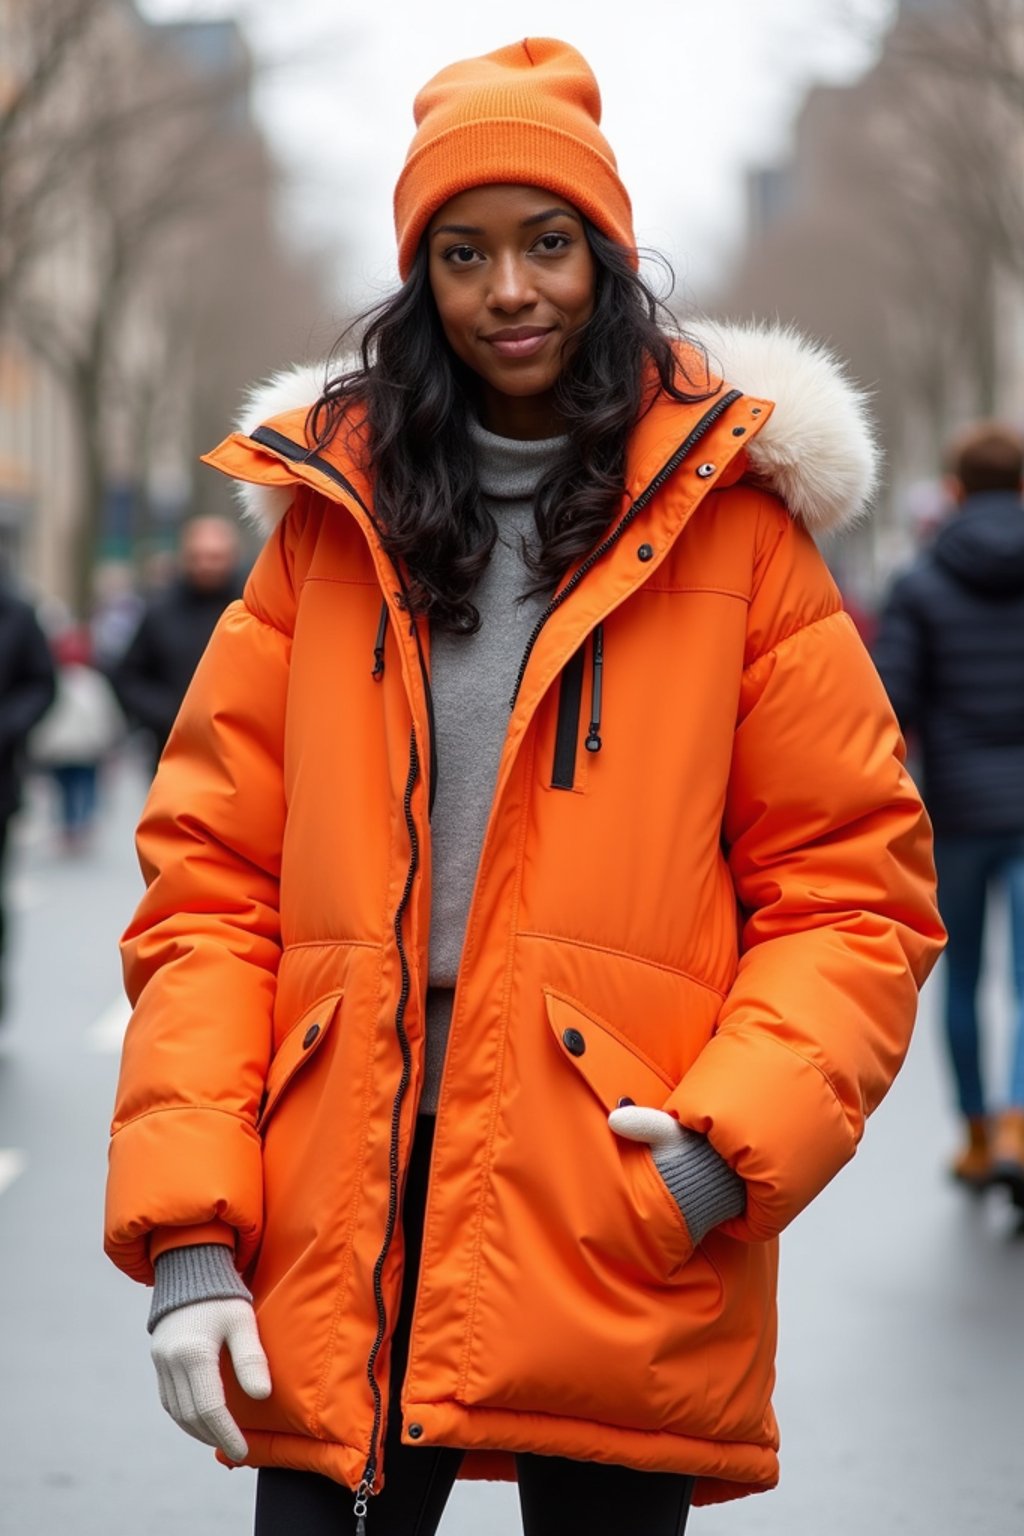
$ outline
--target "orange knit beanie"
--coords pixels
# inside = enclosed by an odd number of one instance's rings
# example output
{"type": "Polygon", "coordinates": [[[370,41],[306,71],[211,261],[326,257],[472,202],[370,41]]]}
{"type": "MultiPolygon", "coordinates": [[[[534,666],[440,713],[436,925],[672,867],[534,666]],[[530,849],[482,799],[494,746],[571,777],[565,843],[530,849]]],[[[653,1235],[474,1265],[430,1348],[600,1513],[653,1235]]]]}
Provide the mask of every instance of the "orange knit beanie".
{"type": "Polygon", "coordinates": [[[635,246],[630,199],[619,178],[615,157],[600,130],[601,102],[596,78],[579,52],[564,42],[546,38],[529,38],[483,56],[454,63],[437,73],[418,94],[413,107],[417,130],[395,189],[394,206],[401,278],[407,278],[420,240],[434,213],[455,194],[483,184],[504,183],[535,185],[563,196],[612,239],[631,249],[635,246]]]}

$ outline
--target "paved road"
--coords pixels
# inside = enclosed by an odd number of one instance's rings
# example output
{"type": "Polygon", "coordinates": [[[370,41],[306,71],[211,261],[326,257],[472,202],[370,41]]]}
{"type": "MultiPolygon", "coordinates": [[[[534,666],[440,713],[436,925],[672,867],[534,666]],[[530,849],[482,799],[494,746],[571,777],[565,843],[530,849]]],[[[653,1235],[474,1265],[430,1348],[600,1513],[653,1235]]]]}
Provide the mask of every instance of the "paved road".
{"type": "MultiPolygon", "coordinates": [[[[138,774],[124,767],[112,782],[108,819],[94,854],[71,862],[55,853],[39,795],[22,826],[11,883],[17,930],[11,1011],[0,1049],[0,1532],[49,1536],[245,1536],[251,1528],[252,1473],[219,1469],[204,1450],[173,1429],[158,1406],[144,1331],[146,1294],[116,1274],[99,1250],[106,1126],[113,1094],[121,1016],[115,938],[139,891],[129,832],[142,793],[138,774]]],[[[947,1536],[1019,1536],[1024,1529],[1024,1247],[1009,1209],[964,1202],[939,1174],[953,1137],[935,1036],[936,993],[929,989],[908,1066],[873,1121],[859,1158],[788,1234],[783,1246],[781,1367],[777,1403],[784,1434],[782,1486],[772,1495],[694,1514],[693,1536],[947,1536]]],[[[443,1536],[510,1536],[518,1530],[514,1496],[506,1487],[459,1488],[446,1517],[443,1536]]],[[[1005,1033],[1006,1003],[994,987],[990,998],[1005,1033]]],[[[992,959],[1005,964],[1005,935],[995,934],[992,959]]]]}

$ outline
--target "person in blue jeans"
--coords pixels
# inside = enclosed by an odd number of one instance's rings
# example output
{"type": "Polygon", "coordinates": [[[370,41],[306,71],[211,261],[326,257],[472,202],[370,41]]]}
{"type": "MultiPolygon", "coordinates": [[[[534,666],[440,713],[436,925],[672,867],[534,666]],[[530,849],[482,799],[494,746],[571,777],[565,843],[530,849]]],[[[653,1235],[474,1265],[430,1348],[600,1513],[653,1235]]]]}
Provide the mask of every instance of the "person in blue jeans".
{"type": "Polygon", "coordinates": [[[950,447],[947,484],[957,509],[930,546],[892,586],[882,613],[873,655],[903,730],[918,740],[925,800],[934,824],[939,906],[948,930],[945,1019],[949,1056],[965,1130],[964,1144],[952,1166],[954,1176],[973,1188],[1007,1185],[1018,1205],[1024,1207],[1024,501],[1024,439],[1007,425],[982,421],[965,430],[950,447]],[[1009,1072],[1003,1093],[995,1100],[985,1090],[977,1001],[988,902],[997,886],[1004,890],[1009,907],[1016,1008],[1009,1072]]]}

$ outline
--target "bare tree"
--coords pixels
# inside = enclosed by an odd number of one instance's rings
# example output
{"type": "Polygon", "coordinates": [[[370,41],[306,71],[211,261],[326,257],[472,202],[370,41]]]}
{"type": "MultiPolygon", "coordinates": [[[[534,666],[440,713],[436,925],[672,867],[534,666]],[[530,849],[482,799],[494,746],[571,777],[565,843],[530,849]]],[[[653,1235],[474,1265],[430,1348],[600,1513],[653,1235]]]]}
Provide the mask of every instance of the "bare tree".
{"type": "Polygon", "coordinates": [[[995,410],[1007,357],[1001,315],[1008,295],[1024,310],[1024,128],[1020,90],[1024,77],[1024,0],[959,0],[959,4],[909,12],[897,22],[874,69],[852,88],[814,92],[797,130],[797,151],[788,173],[789,208],[753,240],[720,304],[728,308],[769,306],[836,342],[875,391],[891,467],[910,476],[935,463],[955,417],[995,410]]]}
{"type": "Polygon", "coordinates": [[[8,0],[2,15],[5,51],[8,55],[6,89],[0,100],[0,311],[14,293],[20,274],[47,244],[50,217],[60,195],[73,179],[80,146],[78,114],[72,106],[76,93],[69,88],[80,54],[95,33],[106,9],[105,0],[38,0],[31,5],[22,0],[8,0]]]}
{"type": "Polygon", "coordinates": [[[0,200],[14,213],[2,275],[15,328],[64,385],[78,440],[81,464],[72,566],[74,604],[85,612],[113,469],[145,486],[156,412],[173,378],[185,389],[186,372],[195,362],[196,317],[218,284],[229,251],[240,273],[256,248],[281,245],[274,225],[275,169],[245,110],[246,72],[200,73],[165,31],[147,27],[122,0],[45,0],[22,17],[31,45],[24,54],[26,77],[8,110],[9,143],[26,150],[6,173],[0,136],[0,200]],[[248,253],[238,243],[242,228],[251,244],[248,253]]]}

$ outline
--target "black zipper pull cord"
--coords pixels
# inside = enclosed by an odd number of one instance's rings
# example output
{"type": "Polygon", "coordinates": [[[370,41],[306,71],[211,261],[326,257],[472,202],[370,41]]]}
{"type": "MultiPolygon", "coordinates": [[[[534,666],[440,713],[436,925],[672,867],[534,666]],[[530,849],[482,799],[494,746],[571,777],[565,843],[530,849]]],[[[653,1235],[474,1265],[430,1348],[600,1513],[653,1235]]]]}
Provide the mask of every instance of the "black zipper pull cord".
{"type": "Polygon", "coordinates": [[[598,623],[593,633],[592,670],[592,691],[591,718],[585,745],[587,752],[596,753],[602,749],[602,739],[600,733],[602,709],[602,694],[604,651],[604,630],[603,623],[598,623]]]}
{"type": "Polygon", "coordinates": [[[388,622],[388,607],[386,599],[383,599],[381,607],[374,651],[375,662],[372,673],[373,678],[379,682],[383,677],[385,668],[385,645],[388,622]]]}

